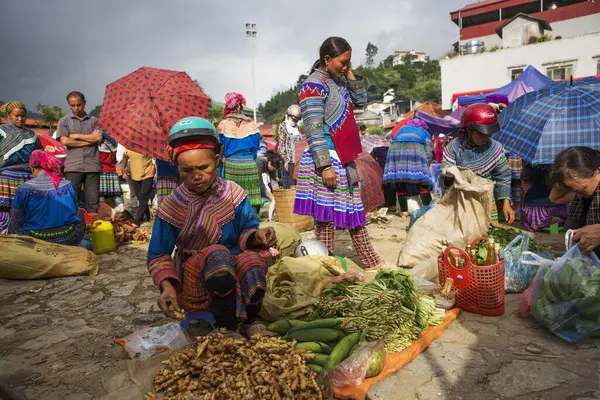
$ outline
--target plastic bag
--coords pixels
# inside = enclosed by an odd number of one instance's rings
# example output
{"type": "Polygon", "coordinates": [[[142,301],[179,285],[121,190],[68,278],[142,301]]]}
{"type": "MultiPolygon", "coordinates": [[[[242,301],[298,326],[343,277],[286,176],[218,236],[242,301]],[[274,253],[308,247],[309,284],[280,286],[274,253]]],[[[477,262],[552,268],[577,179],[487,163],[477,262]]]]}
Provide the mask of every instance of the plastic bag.
{"type": "Polygon", "coordinates": [[[521,255],[528,250],[530,238],[527,234],[521,234],[511,241],[500,253],[500,258],[504,259],[505,265],[505,291],[508,293],[521,293],[528,287],[533,276],[537,270],[537,265],[533,263],[521,263],[521,255]]]}
{"type": "Polygon", "coordinates": [[[600,336],[600,260],[593,252],[583,253],[576,244],[565,255],[555,261],[549,266],[540,266],[532,285],[531,298],[531,313],[537,321],[561,338],[569,342],[573,342],[588,337],[600,336]]]}
{"type": "Polygon", "coordinates": [[[180,348],[192,343],[186,332],[182,329],[179,323],[173,322],[161,326],[143,329],[135,332],[121,339],[117,339],[116,343],[120,344],[131,359],[137,360],[150,358],[161,352],[180,348]]]}
{"type": "MultiPolygon", "coordinates": [[[[532,272],[532,276],[530,280],[532,281],[539,268],[541,267],[545,268],[551,266],[554,261],[554,257],[547,253],[534,253],[526,251],[521,254],[520,263],[524,266],[529,266],[532,272]]],[[[522,317],[527,317],[531,315],[532,286],[529,286],[522,294],[520,298],[519,308],[519,312],[522,317]]]]}
{"type": "Polygon", "coordinates": [[[418,210],[413,211],[411,214],[410,220],[408,228],[410,229],[415,222],[427,212],[433,208],[437,203],[437,200],[432,200],[429,205],[418,209],[418,210]]]}
{"type": "Polygon", "coordinates": [[[368,372],[373,372],[375,376],[379,374],[383,368],[385,361],[385,352],[383,348],[383,342],[379,341],[366,343],[355,351],[345,360],[336,367],[332,373],[332,382],[334,387],[358,386],[366,379],[368,372]],[[378,365],[370,365],[376,371],[369,371],[370,363],[372,359],[378,365]]]}

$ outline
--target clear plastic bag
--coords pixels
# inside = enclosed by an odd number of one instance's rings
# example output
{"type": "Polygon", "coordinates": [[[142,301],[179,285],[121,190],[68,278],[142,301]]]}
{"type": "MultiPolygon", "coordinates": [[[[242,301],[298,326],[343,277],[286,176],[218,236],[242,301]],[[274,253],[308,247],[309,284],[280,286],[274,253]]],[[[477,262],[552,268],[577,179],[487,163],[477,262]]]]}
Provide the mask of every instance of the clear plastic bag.
{"type": "Polygon", "coordinates": [[[173,322],[161,326],[143,329],[135,332],[121,339],[115,341],[123,347],[129,358],[136,360],[147,359],[152,357],[159,353],[166,351],[184,347],[192,342],[185,331],[181,327],[179,323],[173,322]]]}
{"type": "Polygon", "coordinates": [[[360,385],[368,376],[371,377],[378,375],[381,371],[385,362],[385,352],[383,346],[383,342],[379,341],[365,343],[355,351],[345,360],[336,367],[332,373],[332,383],[334,387],[343,387],[360,385]]]}
{"type": "Polygon", "coordinates": [[[569,342],[573,342],[588,337],[595,337],[600,336],[600,259],[593,253],[583,253],[576,244],[565,255],[555,261],[549,266],[540,266],[531,287],[531,313],[537,321],[561,338],[569,342]]]}
{"type": "Polygon", "coordinates": [[[521,262],[521,255],[528,250],[530,238],[527,234],[521,234],[511,241],[500,253],[500,258],[504,259],[505,267],[505,291],[508,293],[521,293],[528,287],[531,279],[532,272],[535,273],[537,267],[532,264],[525,264],[521,262]]]}

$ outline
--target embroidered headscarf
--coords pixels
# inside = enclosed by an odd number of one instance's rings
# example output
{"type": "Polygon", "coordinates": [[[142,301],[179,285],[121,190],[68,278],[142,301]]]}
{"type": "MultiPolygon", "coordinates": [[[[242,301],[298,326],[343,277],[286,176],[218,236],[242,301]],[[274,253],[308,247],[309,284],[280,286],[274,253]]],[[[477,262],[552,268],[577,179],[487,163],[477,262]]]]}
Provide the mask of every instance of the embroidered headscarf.
{"type": "Polygon", "coordinates": [[[6,103],[1,106],[0,107],[0,112],[1,112],[7,116],[15,109],[20,108],[26,111],[27,111],[26,105],[19,101],[11,101],[7,103],[6,103]]]}
{"type": "Polygon", "coordinates": [[[189,150],[200,149],[216,149],[218,143],[213,136],[205,136],[199,135],[185,139],[181,139],[177,142],[178,146],[172,147],[171,146],[167,147],[167,151],[171,160],[175,160],[179,154],[189,150]]]}
{"type": "Polygon", "coordinates": [[[226,116],[235,111],[239,106],[244,107],[246,104],[246,100],[244,96],[239,93],[231,92],[227,93],[225,97],[224,116],[226,116]]]}
{"type": "Polygon", "coordinates": [[[49,176],[52,181],[55,188],[56,188],[62,179],[63,174],[62,171],[62,165],[60,161],[53,155],[42,150],[34,150],[30,157],[29,166],[32,168],[39,168],[43,169],[45,173],[49,176]]]}
{"type": "Polygon", "coordinates": [[[414,118],[412,119],[406,123],[406,126],[413,126],[421,128],[429,132],[430,130],[429,126],[423,120],[416,118],[414,118]]]}

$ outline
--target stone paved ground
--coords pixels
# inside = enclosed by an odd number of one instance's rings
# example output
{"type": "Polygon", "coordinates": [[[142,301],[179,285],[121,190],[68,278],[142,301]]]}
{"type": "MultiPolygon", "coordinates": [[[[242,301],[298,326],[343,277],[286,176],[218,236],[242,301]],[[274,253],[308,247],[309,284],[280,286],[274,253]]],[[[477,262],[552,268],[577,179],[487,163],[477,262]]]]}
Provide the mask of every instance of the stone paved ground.
{"type": "MultiPolygon", "coordinates": [[[[0,281],[0,383],[7,383],[29,399],[87,400],[92,399],[115,400],[143,398],[129,377],[126,357],[122,349],[112,341],[144,327],[161,325],[167,322],[155,305],[157,292],[144,266],[146,254],[143,247],[126,247],[113,254],[101,256],[100,274],[95,277],[74,277],[33,281],[0,281]]],[[[371,388],[369,399],[589,399],[600,398],[600,340],[576,344],[566,344],[530,320],[524,320],[516,315],[518,296],[508,296],[505,316],[492,318],[463,313],[429,349],[395,375],[387,378],[371,388]]],[[[391,225],[381,228],[370,226],[376,249],[390,262],[394,262],[405,235],[406,222],[395,218],[391,225]]],[[[340,253],[351,257],[348,234],[340,234],[336,245],[340,253]]],[[[561,241],[557,237],[544,240],[561,241]]]]}

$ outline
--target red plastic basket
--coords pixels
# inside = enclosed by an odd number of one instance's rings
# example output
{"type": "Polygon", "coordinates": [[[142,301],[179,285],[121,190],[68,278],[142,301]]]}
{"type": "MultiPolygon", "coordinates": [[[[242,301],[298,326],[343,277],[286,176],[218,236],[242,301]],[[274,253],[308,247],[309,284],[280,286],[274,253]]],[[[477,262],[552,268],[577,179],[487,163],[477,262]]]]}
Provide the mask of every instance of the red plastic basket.
{"type": "MultiPolygon", "coordinates": [[[[485,266],[477,266],[472,263],[469,256],[464,250],[454,247],[448,247],[442,256],[438,256],[438,265],[439,281],[443,282],[448,278],[452,278],[455,286],[456,306],[465,311],[490,316],[502,315],[505,310],[505,276],[504,259],[495,265],[485,266]],[[454,266],[449,259],[450,255],[454,258],[460,257],[465,260],[465,266],[462,270],[454,266]]],[[[478,242],[487,239],[481,238],[474,241],[473,245],[478,242]]]]}
{"type": "Polygon", "coordinates": [[[85,217],[85,221],[86,225],[89,225],[99,219],[99,214],[97,213],[90,213],[88,212],[84,209],[80,209],[81,213],[82,211],[85,217]]]}

